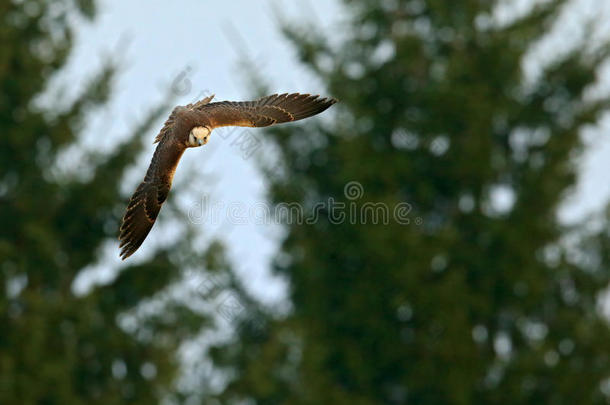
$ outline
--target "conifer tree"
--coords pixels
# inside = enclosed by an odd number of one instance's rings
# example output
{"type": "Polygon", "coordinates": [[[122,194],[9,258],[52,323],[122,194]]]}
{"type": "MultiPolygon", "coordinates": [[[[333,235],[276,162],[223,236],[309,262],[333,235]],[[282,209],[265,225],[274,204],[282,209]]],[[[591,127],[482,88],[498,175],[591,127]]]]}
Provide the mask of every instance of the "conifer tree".
{"type": "Polygon", "coordinates": [[[597,82],[596,71],[607,56],[608,43],[583,43],[570,52],[561,53],[532,80],[527,82],[522,63],[533,45],[550,31],[565,3],[560,1],[541,2],[526,14],[501,24],[494,16],[498,1],[355,0],[344,3],[350,18],[339,44],[329,40],[314,26],[285,25],[284,30],[305,64],[327,85],[330,94],[340,100],[332,123],[271,129],[270,138],[278,147],[282,164],[271,180],[270,202],[298,202],[307,208],[330,200],[356,204],[361,211],[365,203],[382,203],[391,208],[407,202],[409,224],[392,219],[386,224],[345,220],[338,224],[325,214],[312,224],[290,222],[275,269],[289,281],[292,312],[283,318],[271,313],[264,333],[250,333],[246,327],[235,340],[213,351],[217,364],[226,366],[233,378],[219,398],[227,404],[249,399],[258,404],[597,404],[606,403],[610,394],[610,330],[597,305],[608,284],[608,223],[602,215],[594,227],[567,227],[558,220],[557,207],[575,186],[576,158],[583,149],[579,135],[583,128],[594,126],[608,107],[608,100],[587,98],[586,91],[597,82]],[[346,185],[358,187],[350,196],[346,185]]]}
{"type": "Polygon", "coordinates": [[[157,106],[137,128],[109,153],[83,151],[90,176],[54,170],[62,152],[77,142],[89,113],[99,111],[109,99],[116,65],[111,61],[87,84],[69,106],[62,99],[43,109],[36,103],[37,97],[46,91],[49,82],[66,64],[74,35],[67,15],[76,11],[92,20],[95,13],[94,1],[30,0],[0,3],[0,148],[0,384],[0,404],[44,404],[153,404],[168,396],[176,379],[178,368],[175,352],[182,342],[198,332],[205,317],[167,294],[163,301],[163,312],[155,316],[139,317],[136,310],[139,304],[155,299],[173,282],[180,278],[184,267],[201,268],[200,256],[189,251],[187,240],[177,239],[175,253],[169,254],[170,249],[162,250],[145,262],[123,268],[114,280],[83,295],[74,294],[73,282],[81,270],[100,261],[103,244],[117,237],[118,222],[125,208],[126,197],[119,192],[123,173],[133,163],[145,142],[151,142],[161,115],[167,115],[169,105],[157,106]],[[125,316],[131,316],[128,328],[120,322],[125,316]]]}

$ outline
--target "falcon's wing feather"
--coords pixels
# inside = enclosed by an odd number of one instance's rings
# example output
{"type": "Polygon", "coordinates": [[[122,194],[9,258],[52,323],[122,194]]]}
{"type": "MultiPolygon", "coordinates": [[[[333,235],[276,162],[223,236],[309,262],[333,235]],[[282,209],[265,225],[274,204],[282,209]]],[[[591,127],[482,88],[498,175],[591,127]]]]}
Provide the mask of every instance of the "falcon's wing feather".
{"type": "Polygon", "coordinates": [[[239,102],[224,101],[208,104],[200,110],[208,115],[207,116],[211,122],[212,128],[227,126],[264,127],[275,124],[299,120],[319,113],[327,109],[337,101],[332,98],[321,98],[317,95],[302,94],[296,93],[286,94],[276,94],[253,101],[239,102]]]}
{"type": "Polygon", "coordinates": [[[172,132],[178,113],[178,108],[180,107],[176,107],[172,112],[157,136],[156,135],[154,142],[152,143],[157,143],[164,139],[165,138],[172,132]]]}
{"type": "Polygon", "coordinates": [[[145,178],[140,184],[130,199],[127,209],[122,221],[119,238],[120,243],[119,247],[121,250],[120,255],[123,260],[133,254],[141,245],[152,228],[160,211],[161,207],[166,199],[170,189],[171,185],[160,180],[156,173],[159,164],[161,143],[154,154],[145,178]]]}
{"type": "Polygon", "coordinates": [[[194,103],[191,103],[186,106],[186,108],[197,110],[201,110],[201,108],[205,105],[209,104],[210,102],[215,96],[214,94],[211,95],[205,98],[194,103]]]}

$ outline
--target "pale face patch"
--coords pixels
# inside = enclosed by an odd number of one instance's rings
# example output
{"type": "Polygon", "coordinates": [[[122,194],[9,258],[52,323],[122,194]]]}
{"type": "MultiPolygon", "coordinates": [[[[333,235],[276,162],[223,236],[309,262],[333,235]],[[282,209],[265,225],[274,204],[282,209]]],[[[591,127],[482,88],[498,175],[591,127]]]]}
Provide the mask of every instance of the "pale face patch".
{"type": "Polygon", "coordinates": [[[192,128],[189,134],[187,145],[190,147],[196,147],[204,145],[208,142],[211,131],[208,127],[202,126],[198,126],[192,128]]]}

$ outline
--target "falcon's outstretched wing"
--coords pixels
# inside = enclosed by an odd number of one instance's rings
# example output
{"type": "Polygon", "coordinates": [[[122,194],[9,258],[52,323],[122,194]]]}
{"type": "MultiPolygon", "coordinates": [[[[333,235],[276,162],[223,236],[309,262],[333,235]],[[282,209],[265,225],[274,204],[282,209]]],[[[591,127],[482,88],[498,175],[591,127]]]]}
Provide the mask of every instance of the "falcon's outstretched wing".
{"type": "Polygon", "coordinates": [[[167,168],[174,171],[181,154],[176,156],[175,162],[161,161],[163,159],[167,159],[172,154],[164,154],[163,149],[165,145],[162,142],[156,149],[144,180],[140,184],[130,199],[127,209],[122,221],[119,238],[120,243],[119,248],[121,249],[120,256],[124,260],[136,251],[144,241],[155,222],[162,205],[166,199],[171,187],[171,180],[173,173],[169,176],[158,176],[159,172],[163,171],[167,168]]]}
{"type": "Polygon", "coordinates": [[[332,98],[321,98],[317,95],[294,93],[290,94],[272,95],[254,101],[238,102],[225,101],[207,104],[199,109],[210,121],[212,128],[227,126],[263,127],[279,123],[294,121],[309,117],[322,112],[338,101],[332,98]]]}

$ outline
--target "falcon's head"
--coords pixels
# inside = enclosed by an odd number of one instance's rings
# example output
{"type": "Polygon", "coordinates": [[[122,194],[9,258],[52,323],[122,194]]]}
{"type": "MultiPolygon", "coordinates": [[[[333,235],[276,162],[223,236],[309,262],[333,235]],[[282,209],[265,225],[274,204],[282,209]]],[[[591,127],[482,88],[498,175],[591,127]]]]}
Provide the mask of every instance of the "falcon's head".
{"type": "Polygon", "coordinates": [[[193,127],[189,133],[187,144],[188,147],[196,147],[204,145],[207,143],[211,132],[210,128],[206,126],[197,126],[193,127]]]}

